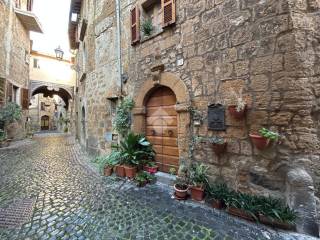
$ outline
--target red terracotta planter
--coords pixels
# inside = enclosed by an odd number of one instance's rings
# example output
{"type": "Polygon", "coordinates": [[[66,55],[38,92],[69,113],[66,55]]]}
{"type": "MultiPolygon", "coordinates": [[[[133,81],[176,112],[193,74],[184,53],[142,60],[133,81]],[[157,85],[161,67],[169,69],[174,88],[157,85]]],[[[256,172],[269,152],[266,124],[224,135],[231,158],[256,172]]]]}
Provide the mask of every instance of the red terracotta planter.
{"type": "Polygon", "coordinates": [[[104,168],[104,176],[111,176],[112,172],[113,172],[113,168],[112,167],[108,167],[108,166],[104,168]]]}
{"type": "Polygon", "coordinates": [[[212,199],[212,207],[217,209],[221,209],[225,208],[225,205],[223,201],[222,200],[212,199]]]}
{"type": "Polygon", "coordinates": [[[264,137],[256,134],[251,134],[249,135],[257,149],[262,150],[268,147],[270,142],[270,139],[264,137]]]}
{"type": "Polygon", "coordinates": [[[214,144],[213,142],[212,147],[212,148],[216,155],[220,156],[221,155],[225,152],[226,152],[227,146],[227,142],[226,142],[222,144],[214,144]]]}
{"type": "Polygon", "coordinates": [[[123,165],[118,165],[115,167],[116,171],[116,175],[119,177],[125,177],[126,175],[125,174],[125,170],[123,165]]]}
{"type": "Polygon", "coordinates": [[[157,166],[155,167],[144,166],[144,170],[151,174],[155,174],[157,172],[158,168],[157,166]]]}
{"type": "Polygon", "coordinates": [[[228,207],[227,210],[228,213],[234,216],[235,216],[239,217],[248,221],[255,221],[254,217],[244,211],[244,210],[232,207],[228,207]]]}
{"type": "Polygon", "coordinates": [[[276,228],[278,228],[286,230],[295,230],[295,225],[290,224],[282,222],[278,220],[274,219],[272,219],[261,214],[259,214],[259,219],[260,223],[276,228]]]}
{"type": "Polygon", "coordinates": [[[243,110],[239,111],[237,111],[237,109],[236,105],[230,105],[232,106],[228,106],[228,110],[231,116],[236,119],[239,120],[243,119],[245,117],[246,107],[245,105],[245,108],[243,110]]]}
{"type": "Polygon", "coordinates": [[[174,186],[175,194],[176,199],[181,200],[185,200],[187,198],[188,194],[188,187],[187,187],[184,189],[183,189],[179,187],[175,184],[174,186]]]}
{"type": "Polygon", "coordinates": [[[135,177],[137,172],[137,167],[128,166],[124,166],[125,174],[125,176],[131,179],[135,177]]]}
{"type": "Polygon", "coordinates": [[[194,200],[198,201],[202,201],[204,198],[204,189],[201,187],[192,186],[191,189],[191,198],[194,200]]]}

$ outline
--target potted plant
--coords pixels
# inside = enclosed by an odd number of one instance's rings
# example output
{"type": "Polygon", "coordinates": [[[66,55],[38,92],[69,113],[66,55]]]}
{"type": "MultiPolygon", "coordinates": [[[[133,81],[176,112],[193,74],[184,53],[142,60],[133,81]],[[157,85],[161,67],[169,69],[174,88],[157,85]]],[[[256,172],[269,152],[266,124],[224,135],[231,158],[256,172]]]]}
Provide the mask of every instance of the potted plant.
{"type": "Polygon", "coordinates": [[[232,98],[231,103],[228,107],[228,110],[231,116],[238,120],[240,120],[244,118],[246,109],[246,103],[242,96],[242,93],[243,89],[241,89],[238,94],[235,90],[230,91],[232,92],[231,93],[232,98]]]}
{"type": "Polygon", "coordinates": [[[153,175],[144,171],[142,171],[138,173],[135,178],[135,181],[138,187],[143,187],[147,184],[149,183],[153,183],[156,179],[157,178],[153,175]]]}
{"type": "Polygon", "coordinates": [[[219,156],[226,151],[227,147],[227,143],[223,137],[218,136],[214,136],[210,138],[209,137],[209,141],[212,145],[212,148],[216,155],[219,156]]]}
{"type": "Polygon", "coordinates": [[[8,143],[10,142],[6,141],[7,140],[5,131],[1,129],[0,130],[0,148],[2,147],[6,147],[10,144],[8,143]]]}
{"type": "Polygon", "coordinates": [[[102,172],[104,176],[109,176],[112,174],[113,170],[113,169],[121,160],[121,153],[116,151],[112,151],[110,155],[104,156],[98,158],[97,162],[99,166],[100,172],[102,172]]]}
{"type": "Polygon", "coordinates": [[[191,195],[192,199],[198,201],[202,201],[204,198],[205,186],[207,186],[208,182],[207,172],[209,168],[209,167],[203,164],[194,164],[191,166],[190,173],[190,180],[192,184],[191,189],[191,195]]]}
{"type": "Polygon", "coordinates": [[[176,173],[176,169],[174,168],[170,168],[170,174],[175,175],[173,174],[177,174],[177,176],[174,182],[174,188],[175,192],[174,195],[177,200],[183,200],[187,199],[188,195],[189,185],[190,181],[189,176],[189,171],[187,167],[183,164],[182,164],[179,166],[178,173],[176,173]]]}
{"type": "Polygon", "coordinates": [[[145,171],[149,172],[151,174],[155,174],[157,172],[158,168],[157,164],[153,161],[150,161],[149,163],[148,161],[144,167],[145,171]]]}
{"type": "Polygon", "coordinates": [[[124,160],[125,166],[124,166],[126,177],[133,179],[136,176],[137,168],[142,163],[144,159],[147,159],[154,156],[154,152],[151,146],[150,142],[149,142],[142,136],[138,134],[138,135],[135,134],[131,132],[127,136],[123,141],[121,141],[120,145],[122,156],[124,160]]]}
{"type": "Polygon", "coordinates": [[[21,107],[17,104],[12,102],[9,102],[4,106],[0,108],[0,129],[1,129],[6,132],[5,133],[6,137],[12,138],[13,137],[8,128],[8,124],[9,125],[18,121],[21,119],[22,113],[21,107]]]}
{"type": "Polygon", "coordinates": [[[250,134],[250,137],[252,140],[257,149],[262,150],[268,147],[271,140],[272,141],[277,141],[279,137],[279,134],[275,132],[269,130],[265,128],[263,128],[259,130],[259,134],[250,134]]]}
{"type": "Polygon", "coordinates": [[[145,36],[150,36],[152,33],[154,28],[151,20],[149,19],[145,20],[142,24],[142,32],[143,32],[145,36]]]}
{"type": "Polygon", "coordinates": [[[209,190],[208,190],[211,201],[213,208],[220,209],[226,208],[225,207],[225,201],[227,198],[229,194],[229,190],[226,184],[215,184],[217,185],[213,185],[209,186],[209,190]]]}

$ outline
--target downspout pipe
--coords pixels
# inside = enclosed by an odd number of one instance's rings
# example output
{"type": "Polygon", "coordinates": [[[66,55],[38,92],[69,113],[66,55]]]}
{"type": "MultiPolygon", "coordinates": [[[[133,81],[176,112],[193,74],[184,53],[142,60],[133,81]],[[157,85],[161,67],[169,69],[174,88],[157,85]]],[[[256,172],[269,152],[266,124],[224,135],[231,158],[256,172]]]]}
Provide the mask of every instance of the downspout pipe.
{"type": "Polygon", "coordinates": [[[121,49],[121,32],[120,15],[120,0],[116,0],[116,10],[117,34],[117,59],[118,59],[117,63],[118,77],[117,84],[120,88],[120,96],[122,96],[122,75],[122,66],[121,49]]]}

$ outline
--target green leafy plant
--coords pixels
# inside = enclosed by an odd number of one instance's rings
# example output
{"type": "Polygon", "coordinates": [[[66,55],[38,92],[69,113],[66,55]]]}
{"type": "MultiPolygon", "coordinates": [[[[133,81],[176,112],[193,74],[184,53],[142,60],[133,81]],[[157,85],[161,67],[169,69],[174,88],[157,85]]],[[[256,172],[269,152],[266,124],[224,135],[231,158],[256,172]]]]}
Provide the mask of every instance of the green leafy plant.
{"type": "Polygon", "coordinates": [[[209,168],[209,167],[203,164],[196,163],[196,164],[191,165],[190,172],[190,179],[191,183],[195,186],[201,187],[209,185],[208,184],[208,179],[207,172],[209,168]]]}
{"type": "Polygon", "coordinates": [[[241,89],[237,92],[233,89],[232,88],[231,95],[232,99],[231,102],[232,100],[232,105],[235,105],[236,107],[236,111],[239,112],[243,111],[245,109],[246,105],[246,103],[244,99],[243,98],[243,94],[242,96],[243,89],[241,89]]]}
{"type": "Polygon", "coordinates": [[[100,156],[95,159],[94,162],[98,164],[98,169],[99,167],[100,172],[103,172],[104,168],[107,167],[113,167],[120,163],[121,163],[122,159],[122,153],[118,151],[112,151],[111,154],[103,156],[100,156]]]}
{"type": "Polygon", "coordinates": [[[212,185],[212,184],[208,186],[208,190],[207,190],[210,197],[215,199],[218,200],[227,201],[229,196],[230,196],[231,192],[229,189],[226,184],[222,183],[220,184],[216,184],[212,185]]]}
{"type": "Polygon", "coordinates": [[[215,136],[208,138],[208,141],[212,144],[214,144],[221,145],[225,143],[225,139],[222,137],[218,136],[215,136]]]}
{"type": "Polygon", "coordinates": [[[172,175],[176,175],[176,170],[177,172],[176,168],[171,167],[169,170],[169,174],[172,175]]]}
{"type": "Polygon", "coordinates": [[[0,142],[6,140],[6,134],[4,130],[0,129],[0,142]]]}
{"type": "Polygon", "coordinates": [[[142,24],[142,31],[146,36],[150,36],[153,31],[154,28],[151,20],[149,19],[145,20],[142,24]]]}
{"type": "Polygon", "coordinates": [[[259,130],[259,134],[264,137],[269,139],[272,140],[276,141],[281,136],[278,133],[271,131],[265,128],[263,128],[259,130]]]}
{"type": "Polygon", "coordinates": [[[151,161],[149,161],[149,163],[148,161],[146,165],[149,167],[157,167],[157,164],[155,162],[151,161]]]}
{"type": "Polygon", "coordinates": [[[116,115],[113,121],[114,128],[120,135],[125,136],[126,136],[130,129],[131,125],[131,112],[134,106],[134,101],[130,98],[125,98],[120,104],[117,108],[116,113],[116,115]]]}
{"type": "Polygon", "coordinates": [[[125,139],[120,142],[120,147],[123,159],[124,159],[124,163],[130,166],[133,166],[142,165],[145,160],[148,159],[152,158],[156,155],[153,149],[151,144],[141,135],[137,134],[137,135],[131,132],[127,135],[125,139]]]}
{"type": "Polygon", "coordinates": [[[4,107],[0,108],[0,125],[4,126],[9,124],[15,121],[17,121],[21,119],[22,111],[20,106],[15,103],[11,102],[7,104],[4,107]]]}
{"type": "Polygon", "coordinates": [[[138,186],[142,186],[146,184],[147,183],[148,183],[152,182],[156,180],[156,177],[155,176],[144,171],[142,171],[138,173],[135,178],[135,182],[136,182],[138,186]]]}

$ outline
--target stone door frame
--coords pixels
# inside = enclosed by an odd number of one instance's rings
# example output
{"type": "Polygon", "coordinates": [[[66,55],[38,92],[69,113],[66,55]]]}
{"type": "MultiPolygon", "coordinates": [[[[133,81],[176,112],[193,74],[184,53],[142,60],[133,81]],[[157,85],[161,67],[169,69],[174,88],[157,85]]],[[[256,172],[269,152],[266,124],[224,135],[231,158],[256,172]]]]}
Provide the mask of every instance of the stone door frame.
{"type": "Polygon", "coordinates": [[[153,79],[149,79],[142,85],[134,98],[135,102],[135,107],[133,110],[133,131],[136,133],[140,133],[145,134],[146,128],[146,102],[149,96],[153,91],[155,89],[162,86],[170,88],[176,96],[177,102],[175,109],[177,113],[178,123],[178,137],[179,159],[179,163],[181,166],[182,161],[189,161],[189,147],[190,135],[189,131],[190,125],[190,98],[189,93],[186,86],[182,80],[175,75],[171,73],[161,73],[159,80],[155,82],[153,79]]]}

